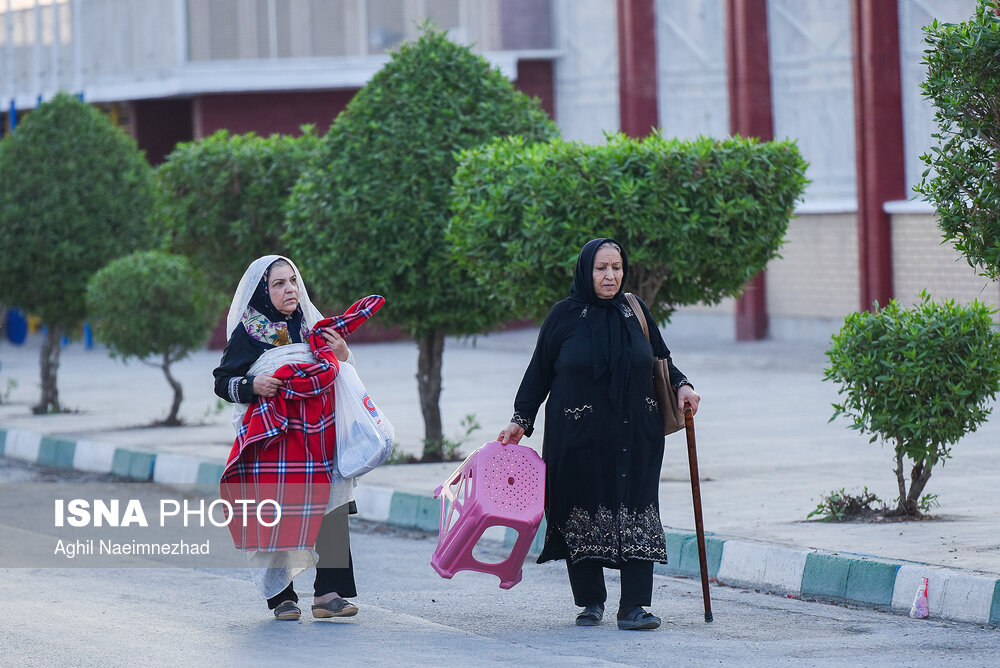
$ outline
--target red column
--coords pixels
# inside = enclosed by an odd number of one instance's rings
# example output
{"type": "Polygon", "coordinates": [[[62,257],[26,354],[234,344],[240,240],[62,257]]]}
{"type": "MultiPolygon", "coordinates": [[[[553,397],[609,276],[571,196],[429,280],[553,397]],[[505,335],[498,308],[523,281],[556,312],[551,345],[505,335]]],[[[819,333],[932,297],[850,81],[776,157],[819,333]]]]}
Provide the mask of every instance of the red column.
{"type": "MultiPolygon", "coordinates": [[[[727,62],[730,132],[746,137],[756,137],[764,141],[773,140],[773,130],[767,11],[767,0],[726,0],[727,62]]],[[[736,305],[736,340],[759,340],[768,337],[769,324],[766,296],[765,272],[761,272],[749,281],[736,305]]]]}
{"type": "Polygon", "coordinates": [[[658,89],[656,59],[656,29],[654,0],[617,0],[618,26],[619,79],[620,99],[620,125],[622,132],[631,137],[645,137],[651,130],[659,125],[658,112],[658,89]]]}
{"type": "Polygon", "coordinates": [[[873,300],[884,306],[893,296],[891,232],[891,218],[882,208],[886,201],[906,199],[897,3],[878,0],[852,0],[852,33],[854,60],[855,139],[857,174],[860,307],[862,311],[871,309],[873,300]]]}

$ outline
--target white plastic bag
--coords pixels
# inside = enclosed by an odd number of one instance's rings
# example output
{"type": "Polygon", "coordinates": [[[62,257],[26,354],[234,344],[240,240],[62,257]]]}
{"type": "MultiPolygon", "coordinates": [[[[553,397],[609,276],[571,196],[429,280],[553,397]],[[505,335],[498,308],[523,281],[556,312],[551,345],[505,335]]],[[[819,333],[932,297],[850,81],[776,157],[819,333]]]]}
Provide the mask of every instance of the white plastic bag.
{"type": "Polygon", "coordinates": [[[336,464],[341,475],[346,478],[353,478],[363,475],[386,461],[392,453],[394,442],[394,428],[382,412],[372,401],[353,366],[342,362],[335,383],[336,464]]]}

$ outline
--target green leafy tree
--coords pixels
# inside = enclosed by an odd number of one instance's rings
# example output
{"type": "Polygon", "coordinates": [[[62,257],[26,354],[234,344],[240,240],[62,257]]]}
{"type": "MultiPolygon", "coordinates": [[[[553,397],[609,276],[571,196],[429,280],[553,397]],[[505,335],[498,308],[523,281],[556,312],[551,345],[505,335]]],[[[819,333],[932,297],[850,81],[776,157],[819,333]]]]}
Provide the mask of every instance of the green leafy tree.
{"type": "Polygon", "coordinates": [[[834,405],[833,419],[842,414],[853,421],[851,427],[871,435],[870,442],[881,441],[894,447],[899,497],[895,514],[919,516],[921,496],[935,465],[951,456],[951,446],[967,433],[974,432],[992,411],[987,405],[1000,390],[1000,335],[993,329],[991,317],[994,311],[977,301],[965,307],[949,300],[939,304],[931,302],[924,292],[921,303],[907,310],[894,300],[879,311],[849,314],[827,353],[829,360],[824,379],[837,382],[844,401],[834,405]],[[904,458],[912,462],[908,492],[904,475],[904,458]]]}
{"type": "Polygon", "coordinates": [[[41,399],[34,412],[60,411],[57,382],[61,334],[79,325],[85,318],[84,295],[89,278],[111,259],[145,246],[150,240],[149,214],[154,198],[150,167],[133,141],[94,108],[69,95],[59,94],[33,111],[0,144],[0,262],[8,279],[0,282],[0,301],[37,314],[48,328],[41,352],[41,399]]]}
{"type": "Polygon", "coordinates": [[[385,294],[388,304],[379,317],[400,326],[418,341],[418,392],[425,424],[424,461],[441,460],[443,437],[439,407],[442,356],[445,336],[481,332],[509,318],[453,260],[444,234],[450,217],[448,198],[456,165],[455,153],[502,135],[523,135],[528,142],[549,139],[557,130],[538,103],[514,89],[510,81],[467,48],[450,42],[444,34],[427,27],[416,42],[406,43],[353,99],[322,140],[318,160],[297,184],[289,202],[287,242],[294,259],[308,272],[310,288],[329,301],[347,303],[368,293],[385,294]]]}
{"type": "Polygon", "coordinates": [[[234,290],[249,262],[262,255],[286,253],[281,237],[284,231],[284,206],[291,189],[315,153],[319,140],[311,126],[304,126],[302,136],[273,135],[266,138],[253,134],[233,135],[223,129],[200,141],[180,143],[157,170],[162,193],[157,209],[167,231],[169,248],[191,258],[223,292],[234,290]]]}
{"type": "Polygon", "coordinates": [[[996,14],[998,6],[996,0],[981,0],[974,16],[969,20],[956,24],[942,24],[935,21],[925,29],[927,48],[924,62],[928,72],[922,86],[925,95],[934,105],[938,132],[932,135],[938,141],[922,159],[928,167],[915,190],[925,196],[936,208],[943,234],[967,259],[970,265],[981,270],[984,276],[994,279],[1000,278],[1000,116],[1000,69],[997,65],[1000,52],[1000,19],[996,14]]]}
{"type": "Polygon", "coordinates": [[[518,138],[501,139],[463,153],[454,179],[453,218],[450,233],[457,261],[476,277],[483,293],[520,314],[541,318],[552,304],[567,295],[579,249],[591,238],[606,236],[617,238],[628,249],[631,289],[645,301],[658,319],[668,316],[677,304],[714,303],[740,292],[747,281],[777,255],[794,205],[804,191],[806,165],[793,142],[767,142],[740,138],[682,141],[653,134],[640,141],[616,133],[599,146],[556,140],[531,146],[518,138]]]}
{"type": "Polygon", "coordinates": [[[92,315],[95,337],[107,346],[111,355],[125,360],[133,358],[161,368],[174,393],[169,415],[161,424],[169,426],[181,425],[177,414],[183,398],[182,385],[171,375],[170,366],[204,345],[207,340],[221,304],[217,293],[211,290],[204,273],[187,258],[158,251],[143,251],[115,260],[99,271],[90,279],[86,295],[87,311],[92,315]],[[148,360],[155,357],[160,358],[155,364],[148,360]]]}

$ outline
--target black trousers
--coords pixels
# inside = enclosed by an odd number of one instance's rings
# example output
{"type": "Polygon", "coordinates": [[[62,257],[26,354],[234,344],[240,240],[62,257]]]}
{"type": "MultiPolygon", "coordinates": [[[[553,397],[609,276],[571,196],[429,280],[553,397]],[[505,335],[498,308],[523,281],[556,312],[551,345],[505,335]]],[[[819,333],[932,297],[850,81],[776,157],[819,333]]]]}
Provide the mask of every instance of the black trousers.
{"type": "MultiPolygon", "coordinates": [[[[604,576],[604,567],[599,561],[586,559],[574,564],[567,559],[567,567],[575,604],[581,607],[593,604],[605,604],[607,597],[604,576]]],[[[620,568],[621,580],[620,607],[643,606],[651,606],[653,565],[653,561],[637,560],[629,560],[622,563],[620,568]]]]}
{"type": "MultiPolygon", "coordinates": [[[[357,593],[353,569],[353,562],[350,550],[347,506],[345,505],[325,515],[322,521],[317,539],[316,548],[319,557],[316,567],[316,576],[314,582],[314,596],[320,596],[336,591],[342,598],[356,597],[357,593]]],[[[274,597],[267,599],[268,608],[273,609],[286,600],[297,602],[298,597],[293,588],[293,583],[289,583],[288,587],[274,597]]]]}

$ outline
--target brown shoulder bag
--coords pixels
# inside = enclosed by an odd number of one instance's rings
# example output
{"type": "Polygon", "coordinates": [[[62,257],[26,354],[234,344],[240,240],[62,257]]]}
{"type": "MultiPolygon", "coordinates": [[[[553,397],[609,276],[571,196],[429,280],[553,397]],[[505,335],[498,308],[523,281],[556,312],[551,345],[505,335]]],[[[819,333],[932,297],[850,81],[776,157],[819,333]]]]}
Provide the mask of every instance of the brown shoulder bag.
{"type": "MultiPolygon", "coordinates": [[[[663,420],[664,435],[668,435],[685,428],[684,416],[678,405],[676,393],[670,381],[668,359],[658,358],[654,355],[653,368],[653,381],[663,420]]],[[[644,314],[637,298],[631,293],[625,293],[626,297],[639,322],[648,341],[650,340],[648,327],[644,314]]]]}

